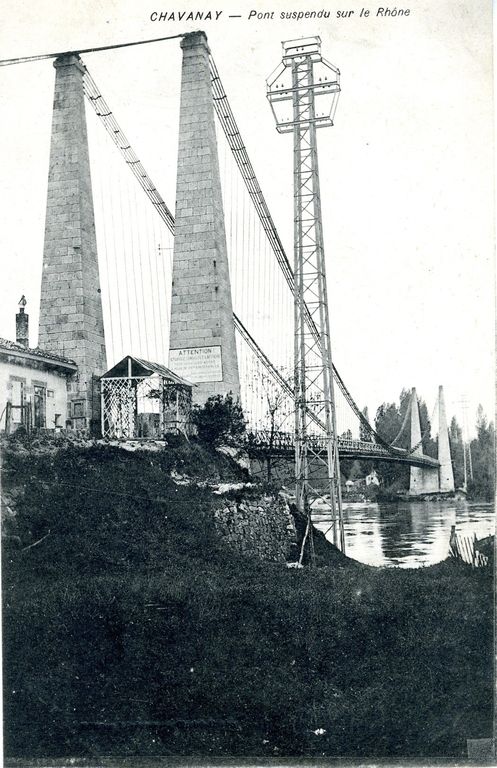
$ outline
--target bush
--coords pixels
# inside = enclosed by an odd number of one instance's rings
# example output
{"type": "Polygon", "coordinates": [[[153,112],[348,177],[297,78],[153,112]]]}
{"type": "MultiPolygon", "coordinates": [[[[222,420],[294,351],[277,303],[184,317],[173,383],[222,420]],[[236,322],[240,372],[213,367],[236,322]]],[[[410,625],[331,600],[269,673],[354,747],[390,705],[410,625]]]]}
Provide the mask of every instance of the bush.
{"type": "Polygon", "coordinates": [[[245,431],[245,420],[239,400],[234,400],[233,395],[230,393],[224,396],[218,395],[210,397],[203,406],[194,406],[192,413],[192,422],[196,427],[199,440],[208,444],[235,443],[245,431]]]}

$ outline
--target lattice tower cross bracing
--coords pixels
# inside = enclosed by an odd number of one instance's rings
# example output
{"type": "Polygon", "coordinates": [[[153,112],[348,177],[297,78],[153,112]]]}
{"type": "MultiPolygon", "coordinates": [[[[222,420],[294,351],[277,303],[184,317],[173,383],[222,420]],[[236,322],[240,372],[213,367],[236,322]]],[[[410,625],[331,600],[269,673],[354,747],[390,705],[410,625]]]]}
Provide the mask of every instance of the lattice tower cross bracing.
{"type": "Polygon", "coordinates": [[[321,58],[319,37],[283,43],[283,62],[268,82],[268,97],[274,112],[279,132],[292,132],[294,143],[294,265],[295,285],[294,298],[295,320],[295,474],[297,507],[310,518],[310,506],[314,498],[326,496],[331,507],[334,541],[345,551],[341,496],[337,427],[332,371],[332,361],[317,150],[316,127],[332,125],[339,89],[339,71],[321,58]],[[320,113],[316,108],[317,97],[328,102],[329,108],[320,113]],[[309,419],[309,410],[323,423],[321,428],[309,419]],[[287,108],[289,100],[292,108],[291,119],[280,110],[287,108]],[[321,429],[322,441],[310,439],[321,429]],[[311,322],[318,330],[318,338],[312,331],[311,322]],[[316,77],[315,64],[322,76],[316,77]],[[289,74],[292,82],[287,83],[289,74]]]}

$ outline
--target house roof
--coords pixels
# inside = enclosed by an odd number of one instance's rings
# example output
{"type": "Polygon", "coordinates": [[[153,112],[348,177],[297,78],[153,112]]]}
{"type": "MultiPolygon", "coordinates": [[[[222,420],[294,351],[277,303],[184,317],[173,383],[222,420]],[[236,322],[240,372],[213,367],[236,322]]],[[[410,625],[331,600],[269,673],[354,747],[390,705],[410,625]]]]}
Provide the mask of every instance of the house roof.
{"type": "Polygon", "coordinates": [[[104,374],[101,378],[128,378],[128,360],[131,360],[131,376],[136,377],[145,378],[153,374],[157,374],[177,384],[189,387],[197,386],[194,384],[179,376],[162,364],[129,355],[127,355],[104,374]]]}
{"type": "Polygon", "coordinates": [[[27,359],[34,359],[42,361],[54,367],[68,369],[72,371],[77,370],[77,364],[72,360],[45,350],[38,348],[30,348],[9,340],[0,337],[0,354],[3,352],[17,357],[21,357],[27,359]]]}

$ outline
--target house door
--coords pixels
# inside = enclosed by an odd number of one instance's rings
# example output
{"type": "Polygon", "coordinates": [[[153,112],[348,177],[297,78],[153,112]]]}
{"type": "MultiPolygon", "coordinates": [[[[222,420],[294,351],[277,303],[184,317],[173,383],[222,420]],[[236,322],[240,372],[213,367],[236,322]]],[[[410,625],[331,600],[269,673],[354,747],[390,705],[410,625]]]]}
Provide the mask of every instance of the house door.
{"type": "Polygon", "coordinates": [[[34,428],[44,428],[46,425],[46,387],[34,386],[34,428]]]}

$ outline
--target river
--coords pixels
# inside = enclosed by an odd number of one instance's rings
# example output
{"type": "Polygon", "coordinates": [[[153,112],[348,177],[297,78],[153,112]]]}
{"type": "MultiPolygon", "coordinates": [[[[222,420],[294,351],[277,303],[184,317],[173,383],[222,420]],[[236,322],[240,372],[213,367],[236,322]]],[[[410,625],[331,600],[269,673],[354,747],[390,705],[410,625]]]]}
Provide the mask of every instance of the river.
{"type": "MultiPolygon", "coordinates": [[[[456,524],[456,532],[465,536],[482,538],[495,532],[494,504],[490,503],[468,502],[463,499],[449,501],[423,502],[402,501],[391,503],[354,503],[344,504],[343,511],[346,542],[346,554],[350,557],[364,563],[376,566],[393,566],[405,568],[421,567],[439,562],[447,557],[451,527],[456,524]]],[[[329,514],[317,510],[313,515],[313,521],[316,527],[326,533],[328,539],[332,540],[329,514]]]]}

